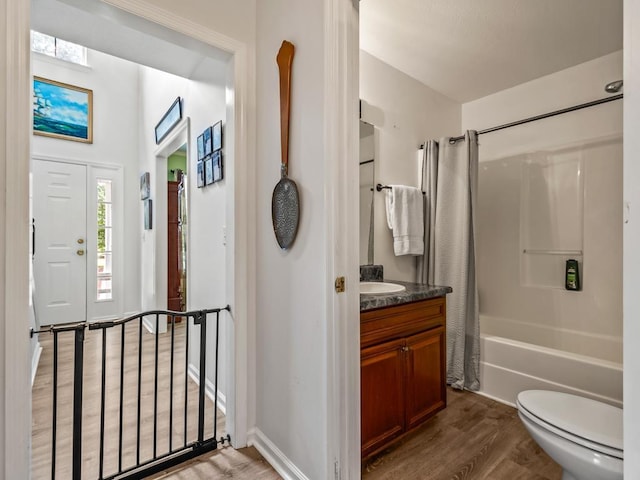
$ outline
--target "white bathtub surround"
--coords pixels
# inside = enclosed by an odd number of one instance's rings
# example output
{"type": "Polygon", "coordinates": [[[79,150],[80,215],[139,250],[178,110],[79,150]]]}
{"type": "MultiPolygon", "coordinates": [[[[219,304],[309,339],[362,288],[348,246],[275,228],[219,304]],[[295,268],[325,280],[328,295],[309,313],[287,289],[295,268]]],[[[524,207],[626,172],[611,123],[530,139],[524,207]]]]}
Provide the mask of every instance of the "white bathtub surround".
{"type": "Polygon", "coordinates": [[[532,389],[551,390],[569,393],[597,400],[618,407],[622,407],[622,385],[623,373],[621,364],[583,355],[575,354],[496,336],[482,334],[481,339],[480,394],[507,404],[514,406],[519,392],[532,389]]]}
{"type": "Polygon", "coordinates": [[[542,319],[537,322],[533,319],[517,320],[480,314],[481,334],[494,337],[502,337],[551,349],[593,358],[596,362],[601,361],[621,364],[622,340],[621,336],[602,333],[594,333],[582,330],[570,325],[568,321],[560,322],[568,327],[550,325],[542,319]]]}
{"type": "MultiPolygon", "coordinates": [[[[481,394],[513,405],[520,390],[545,389],[577,394],[617,406],[622,406],[622,274],[623,176],[622,101],[615,101],[481,136],[478,211],[477,264],[481,314],[481,394]],[[582,291],[568,291],[564,289],[565,263],[570,257],[580,261],[582,291]]],[[[608,82],[622,78],[622,50],[462,105],[464,128],[483,129],[605,97],[604,87],[608,82]]]]}
{"type": "Polygon", "coordinates": [[[442,138],[437,145],[435,141],[426,142],[422,166],[421,183],[425,196],[425,247],[429,245],[422,257],[418,257],[418,283],[450,286],[453,290],[447,301],[447,383],[457,389],[479,390],[479,319],[478,296],[476,281],[476,222],[478,175],[478,141],[476,131],[467,131],[463,140],[451,144],[448,137],[442,138]]]}

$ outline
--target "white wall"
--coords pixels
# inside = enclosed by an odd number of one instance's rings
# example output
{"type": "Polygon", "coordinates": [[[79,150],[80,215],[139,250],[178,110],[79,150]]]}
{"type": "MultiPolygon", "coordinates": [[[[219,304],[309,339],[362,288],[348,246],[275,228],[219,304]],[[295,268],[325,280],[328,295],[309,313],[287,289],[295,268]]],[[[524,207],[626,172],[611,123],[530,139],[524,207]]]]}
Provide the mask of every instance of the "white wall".
{"type": "MultiPolygon", "coordinates": [[[[88,68],[38,54],[33,55],[32,68],[35,75],[93,90],[93,143],[89,144],[37,136],[32,136],[32,155],[50,157],[58,159],[100,163],[121,166],[124,180],[124,205],[129,206],[139,206],[138,154],[138,65],[97,51],[88,50],[88,68]]],[[[139,241],[140,223],[135,215],[124,215],[124,243],[121,297],[119,311],[111,313],[118,316],[126,312],[137,312],[140,308],[140,275],[139,262],[140,248],[139,241]]]]}
{"type": "Polygon", "coordinates": [[[634,406],[640,404],[640,351],[637,344],[640,337],[640,297],[638,293],[640,285],[640,216],[640,159],[639,155],[640,149],[640,82],[640,3],[634,0],[625,0],[624,5],[624,147],[624,201],[630,204],[628,222],[624,224],[624,260],[623,264],[624,332],[624,403],[627,407],[624,411],[624,426],[625,478],[634,479],[640,471],[640,412],[634,406]]]}
{"type": "MultiPolygon", "coordinates": [[[[478,283],[480,298],[481,324],[483,332],[621,363],[622,354],[622,101],[610,103],[480,136],[480,163],[478,205],[478,283]],[[583,250],[583,255],[533,255],[521,253],[527,245],[526,205],[546,215],[548,222],[534,221],[535,242],[556,250],[583,250]],[[574,218],[566,218],[557,225],[552,221],[571,201],[566,194],[574,191],[570,185],[571,175],[575,183],[578,165],[584,188],[574,218]],[[564,290],[564,260],[575,257],[581,262],[582,292],[564,290]],[[550,162],[557,167],[544,167],[547,182],[530,183],[532,190],[527,192],[528,173],[550,162]],[[576,232],[562,231],[570,222],[576,232]],[[551,178],[549,168],[557,169],[551,178]]],[[[482,129],[608,96],[604,91],[605,83],[622,78],[622,52],[617,52],[463,105],[462,129],[482,129]]]]}
{"type": "Polygon", "coordinates": [[[326,299],[329,289],[325,282],[327,266],[324,220],[328,207],[325,201],[326,184],[324,131],[323,2],[307,0],[260,0],[257,9],[257,155],[257,204],[256,391],[256,425],[258,438],[267,438],[310,479],[321,479],[329,477],[325,460],[327,451],[327,377],[325,365],[327,351],[326,324],[327,320],[326,299]],[[288,251],[281,251],[275,239],[271,217],[271,198],[273,189],[280,177],[280,125],[279,84],[276,56],[284,38],[291,41],[296,49],[293,62],[289,162],[289,177],[297,183],[301,204],[300,221],[296,240],[288,251]]]}
{"type": "MultiPolygon", "coordinates": [[[[187,310],[223,307],[228,303],[226,284],[226,247],[223,240],[223,230],[226,226],[226,180],[198,189],[195,175],[197,156],[196,140],[205,128],[221,120],[226,125],[225,63],[209,60],[193,74],[192,79],[186,79],[146,67],[140,67],[141,106],[140,133],[142,139],[140,154],[141,163],[140,172],[150,171],[152,188],[151,197],[154,201],[154,228],[142,232],[143,309],[165,308],[167,295],[166,280],[156,283],[158,257],[166,259],[166,219],[156,214],[161,194],[166,197],[166,158],[156,158],[157,152],[163,148],[163,142],[157,147],[153,135],[154,127],[178,95],[183,98],[183,117],[190,119],[189,156],[187,164],[188,198],[188,223],[187,310]],[[165,187],[162,191],[156,190],[161,182],[165,187]]],[[[210,315],[208,326],[207,377],[213,379],[215,366],[214,357],[215,318],[210,315]]],[[[223,393],[227,392],[228,373],[226,343],[221,341],[219,377],[219,388],[223,393]]],[[[191,327],[190,362],[197,371],[199,363],[199,328],[191,327]]],[[[221,339],[225,338],[229,320],[225,312],[220,315],[221,339]]],[[[142,216],[142,201],[137,208],[142,216]]]]}
{"type": "MultiPolygon", "coordinates": [[[[448,98],[365,52],[360,51],[360,97],[362,101],[362,120],[375,125],[377,132],[375,182],[386,184],[402,184],[419,187],[419,177],[418,148],[425,140],[458,135],[460,131],[461,115],[461,104],[448,98]]],[[[385,218],[385,194],[376,192],[374,204],[374,263],[383,265],[385,278],[394,280],[415,281],[415,256],[396,257],[393,253],[392,235],[385,218]]]]}

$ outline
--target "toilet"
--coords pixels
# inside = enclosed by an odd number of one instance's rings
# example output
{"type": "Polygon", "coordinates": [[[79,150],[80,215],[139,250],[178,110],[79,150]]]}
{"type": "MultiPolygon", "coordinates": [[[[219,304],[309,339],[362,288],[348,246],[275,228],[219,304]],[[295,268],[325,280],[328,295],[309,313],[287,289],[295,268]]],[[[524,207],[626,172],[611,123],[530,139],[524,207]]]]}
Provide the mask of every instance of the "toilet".
{"type": "Polygon", "coordinates": [[[518,414],[528,432],[544,451],[563,468],[563,480],[623,480],[623,410],[619,408],[590,399],[566,393],[540,390],[527,390],[519,393],[517,399],[518,414]]]}

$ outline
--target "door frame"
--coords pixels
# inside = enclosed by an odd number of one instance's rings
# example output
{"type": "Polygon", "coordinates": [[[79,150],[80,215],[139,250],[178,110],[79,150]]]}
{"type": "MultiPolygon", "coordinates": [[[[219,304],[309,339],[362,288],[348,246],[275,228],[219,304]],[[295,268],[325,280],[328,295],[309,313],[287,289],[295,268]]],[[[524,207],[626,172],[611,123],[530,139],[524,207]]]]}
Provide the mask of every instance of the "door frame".
{"type": "Polygon", "coordinates": [[[255,350],[255,336],[251,333],[255,328],[255,268],[255,264],[246,260],[254,257],[256,232],[255,217],[255,169],[249,164],[255,161],[254,116],[251,106],[255,104],[255,87],[254,60],[249,57],[250,46],[202,25],[175,15],[145,0],[103,0],[108,4],[134,15],[195,39],[231,54],[231,59],[227,64],[227,88],[228,96],[225,132],[226,143],[227,211],[227,266],[226,273],[227,297],[231,310],[230,314],[232,325],[229,341],[234,345],[230,366],[232,374],[227,397],[227,430],[235,448],[246,446],[249,424],[255,420],[255,400],[249,386],[249,377],[254,377],[252,357],[255,350]]]}
{"type": "MultiPolygon", "coordinates": [[[[166,166],[167,158],[186,142],[187,148],[186,156],[187,192],[186,202],[188,213],[190,209],[190,199],[189,190],[191,183],[190,159],[191,149],[189,142],[191,137],[190,118],[186,116],[158,146],[154,153],[155,174],[151,174],[155,179],[155,185],[156,199],[154,203],[154,211],[155,225],[154,229],[155,247],[155,267],[154,286],[156,309],[167,310],[167,300],[168,268],[167,264],[168,248],[167,210],[168,206],[167,197],[168,192],[166,172],[166,166]]],[[[187,229],[187,286],[190,283],[188,277],[191,271],[190,259],[191,239],[190,229],[187,229]]],[[[167,318],[162,318],[159,325],[159,333],[167,332],[167,318]]],[[[145,318],[145,326],[151,332],[155,331],[155,327],[145,318]]],[[[188,289],[185,301],[188,311],[188,289]]]]}
{"type": "Polygon", "coordinates": [[[29,178],[31,122],[30,47],[29,39],[30,17],[30,2],[19,0],[0,0],[0,37],[5,47],[0,54],[0,62],[4,73],[0,82],[0,145],[4,146],[0,151],[0,223],[2,230],[0,237],[0,306],[4,320],[0,332],[0,348],[4,352],[0,357],[0,458],[0,478],[29,478],[31,431],[30,343],[28,319],[29,291],[29,178]]]}
{"type": "MultiPolygon", "coordinates": [[[[0,416],[0,478],[29,478],[31,431],[30,346],[28,318],[29,276],[29,230],[28,191],[31,124],[30,19],[30,3],[23,0],[0,0],[0,34],[5,46],[0,53],[0,62],[6,75],[1,76],[0,115],[0,142],[4,147],[0,152],[0,223],[3,227],[3,234],[0,238],[0,307],[6,320],[0,328],[0,342],[4,351],[0,358],[0,416]]],[[[255,422],[255,408],[252,404],[254,390],[247,379],[255,377],[252,367],[255,337],[252,333],[255,316],[255,265],[249,260],[255,257],[255,222],[248,220],[255,218],[255,170],[248,165],[254,158],[255,59],[250,54],[252,46],[212,30],[203,25],[176,16],[144,0],[107,0],[113,6],[230,53],[232,57],[228,64],[228,91],[232,93],[233,102],[227,104],[227,179],[235,179],[227,185],[227,212],[234,221],[227,228],[229,247],[227,280],[233,332],[234,351],[232,360],[233,378],[227,401],[228,429],[235,447],[246,446],[249,422],[255,422]]]]}
{"type": "Polygon", "coordinates": [[[359,0],[325,0],[325,69],[325,121],[324,130],[327,176],[325,184],[325,198],[327,203],[326,224],[327,291],[326,298],[327,324],[326,328],[327,340],[326,364],[327,378],[327,472],[337,479],[361,479],[360,358],[360,329],[359,314],[359,164],[352,160],[359,157],[359,0]],[[335,280],[340,276],[346,276],[346,293],[337,293],[333,288],[335,280]]]}

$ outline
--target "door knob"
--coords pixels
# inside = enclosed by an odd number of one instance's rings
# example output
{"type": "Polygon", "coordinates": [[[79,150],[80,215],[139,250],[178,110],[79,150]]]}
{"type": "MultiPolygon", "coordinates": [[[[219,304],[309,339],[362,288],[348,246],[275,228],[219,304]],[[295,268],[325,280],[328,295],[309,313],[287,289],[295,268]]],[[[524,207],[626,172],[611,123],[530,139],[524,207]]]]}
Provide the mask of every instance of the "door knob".
{"type": "Polygon", "coordinates": [[[82,256],[84,255],[85,251],[81,249],[78,249],[77,251],[77,255],[82,256]]]}
{"type": "Polygon", "coordinates": [[[84,239],[83,238],[79,238],[77,241],[78,244],[82,244],[84,243],[84,239]]]}

